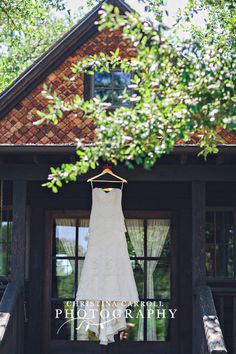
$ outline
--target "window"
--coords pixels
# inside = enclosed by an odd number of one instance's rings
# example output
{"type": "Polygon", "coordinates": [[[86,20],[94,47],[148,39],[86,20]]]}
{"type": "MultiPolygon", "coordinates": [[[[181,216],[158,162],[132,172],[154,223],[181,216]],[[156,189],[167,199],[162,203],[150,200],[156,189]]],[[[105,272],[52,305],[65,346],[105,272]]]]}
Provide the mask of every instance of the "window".
{"type": "MultiPolygon", "coordinates": [[[[129,254],[134,273],[136,283],[139,294],[140,301],[148,302],[150,306],[138,306],[130,308],[132,316],[126,320],[130,326],[129,335],[126,341],[159,341],[161,342],[169,340],[170,332],[170,322],[168,309],[171,303],[171,276],[170,253],[170,219],[148,218],[126,218],[126,225],[127,231],[126,235],[129,254]],[[157,315],[159,300],[162,304],[161,310],[165,315],[158,318],[157,315]],[[153,311],[155,315],[149,316],[147,314],[148,309],[153,311]],[[137,315],[140,310],[144,317],[137,315]]],[[[82,340],[98,340],[95,336],[93,332],[87,331],[82,327],[80,327],[79,319],[71,320],[64,313],[73,313],[76,319],[76,308],[73,308],[73,302],[78,285],[78,281],[82,268],[87,249],[88,241],[88,234],[89,218],[56,218],[54,226],[52,264],[52,295],[51,300],[52,306],[51,327],[52,339],[63,339],[75,341],[82,340]],[[62,315],[57,319],[55,315],[56,310],[62,310],[62,315]]]]}
{"type": "Polygon", "coordinates": [[[10,275],[11,269],[10,270],[11,264],[11,250],[12,228],[12,212],[9,210],[4,210],[2,213],[2,219],[0,222],[0,277],[6,277],[10,275]]]}
{"type": "Polygon", "coordinates": [[[115,70],[111,70],[111,73],[103,72],[96,72],[93,77],[92,84],[92,97],[98,96],[106,102],[111,104],[111,108],[114,108],[122,106],[130,106],[130,101],[121,97],[126,89],[129,95],[131,95],[132,90],[127,87],[130,83],[131,78],[131,74],[115,70]]]}
{"type": "Polygon", "coordinates": [[[208,277],[219,278],[235,278],[235,220],[233,211],[222,211],[215,210],[206,212],[206,271],[208,277]]]}

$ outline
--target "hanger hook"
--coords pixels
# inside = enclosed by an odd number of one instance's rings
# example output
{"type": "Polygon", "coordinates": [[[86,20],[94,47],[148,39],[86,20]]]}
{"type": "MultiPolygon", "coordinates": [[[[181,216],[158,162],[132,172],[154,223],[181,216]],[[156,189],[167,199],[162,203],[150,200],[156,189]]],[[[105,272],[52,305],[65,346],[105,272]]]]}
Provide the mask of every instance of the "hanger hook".
{"type": "Polygon", "coordinates": [[[110,165],[104,165],[102,168],[103,170],[108,169],[112,171],[112,166],[110,165]]]}

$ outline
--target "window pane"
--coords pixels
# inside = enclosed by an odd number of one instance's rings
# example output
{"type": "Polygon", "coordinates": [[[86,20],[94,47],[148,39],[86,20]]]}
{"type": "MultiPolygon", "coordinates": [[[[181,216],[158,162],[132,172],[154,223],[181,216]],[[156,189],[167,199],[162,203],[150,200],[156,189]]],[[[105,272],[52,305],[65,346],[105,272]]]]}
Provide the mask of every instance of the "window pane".
{"type": "Polygon", "coordinates": [[[53,260],[53,273],[52,294],[53,297],[62,298],[71,298],[74,296],[75,276],[75,261],[70,259],[69,259],[58,258],[53,260]]]}
{"type": "Polygon", "coordinates": [[[215,274],[215,246],[213,245],[206,245],[206,272],[207,276],[214,276],[215,274]]]}
{"type": "Polygon", "coordinates": [[[224,277],[233,278],[235,274],[235,267],[234,256],[235,252],[234,241],[235,234],[234,233],[234,216],[233,212],[229,211],[219,211],[215,212],[213,211],[207,213],[206,218],[206,270],[208,276],[219,277],[224,277]]]}
{"type": "Polygon", "coordinates": [[[152,260],[154,261],[147,261],[147,296],[149,299],[160,298],[170,298],[170,265],[168,264],[161,263],[161,262],[157,260],[152,260]]]}
{"type": "Polygon", "coordinates": [[[101,72],[96,72],[94,76],[95,88],[98,87],[111,87],[112,81],[112,77],[111,73],[101,72]]]}
{"type": "MultiPolygon", "coordinates": [[[[124,93],[124,90],[114,90],[113,93],[113,105],[116,106],[122,105],[125,106],[129,106],[131,104],[129,100],[127,98],[123,97],[122,97],[124,93]]],[[[130,90],[128,90],[127,94],[131,95],[130,92],[130,90]]]]}
{"type": "Polygon", "coordinates": [[[144,261],[140,260],[131,260],[131,262],[134,274],[136,284],[139,296],[139,297],[143,298],[144,296],[144,261]]]}
{"type": "Polygon", "coordinates": [[[206,215],[206,243],[213,243],[215,241],[214,236],[214,226],[215,228],[214,221],[214,212],[207,212],[206,215]]]}
{"type": "MultiPolygon", "coordinates": [[[[90,330],[86,330],[87,322],[83,320],[83,318],[85,314],[85,307],[82,303],[84,302],[76,302],[76,310],[77,318],[75,322],[76,324],[76,339],[82,341],[97,341],[99,340],[95,333],[90,330]]],[[[88,314],[89,315],[90,315],[89,311],[88,314]]]]}
{"type": "Polygon", "coordinates": [[[234,246],[233,242],[230,242],[228,246],[228,255],[227,272],[227,276],[231,278],[233,278],[235,275],[234,257],[234,246]]]}
{"type": "Polygon", "coordinates": [[[144,255],[144,221],[141,219],[126,219],[127,235],[128,250],[129,252],[130,257],[135,257],[133,256],[139,257],[143,257],[144,255]]]}
{"type": "Polygon", "coordinates": [[[56,255],[59,256],[74,256],[75,254],[76,229],[76,220],[74,219],[56,219],[56,255]]]}
{"type": "Polygon", "coordinates": [[[84,260],[80,259],[78,261],[78,284],[80,279],[80,278],[84,262],[84,260]]]}
{"type": "Polygon", "coordinates": [[[10,254],[8,252],[8,243],[7,243],[3,242],[5,243],[0,243],[0,274],[1,276],[8,275],[10,270],[9,267],[9,263],[8,256],[10,259],[10,254]]]}
{"type": "Polygon", "coordinates": [[[228,245],[216,245],[216,276],[225,277],[230,277],[228,278],[234,277],[234,266],[233,247],[228,245]]]}
{"type": "Polygon", "coordinates": [[[139,305],[137,306],[130,306],[127,310],[126,314],[126,318],[127,328],[126,335],[125,338],[122,332],[121,336],[121,340],[132,341],[143,341],[144,339],[144,307],[139,305]]]}
{"type": "Polygon", "coordinates": [[[74,333],[76,324],[74,320],[75,316],[74,310],[74,306],[72,301],[67,301],[63,302],[59,301],[54,302],[53,300],[52,304],[51,325],[51,337],[52,339],[61,340],[73,340],[74,338],[74,333]]]}
{"type": "Polygon", "coordinates": [[[0,276],[5,276],[10,274],[11,268],[10,270],[11,264],[11,248],[12,228],[12,221],[3,221],[0,225],[0,276]]]}
{"type": "Polygon", "coordinates": [[[147,340],[150,341],[166,341],[169,339],[170,333],[170,320],[169,307],[169,303],[165,302],[163,302],[161,307],[156,306],[158,305],[153,304],[153,306],[148,306],[147,309],[147,340]]]}
{"type": "Polygon", "coordinates": [[[169,249],[170,251],[169,242],[169,238],[170,220],[166,219],[149,219],[151,220],[147,220],[147,253],[148,257],[165,257],[169,255],[169,249]]]}
{"type": "Polygon", "coordinates": [[[94,92],[94,96],[97,97],[97,96],[101,99],[108,103],[112,103],[112,90],[102,90],[96,89],[94,92]]]}
{"type": "Polygon", "coordinates": [[[116,72],[114,72],[114,84],[115,88],[122,88],[126,87],[130,84],[130,80],[131,76],[130,73],[125,73],[118,71],[116,72]]]}
{"type": "Polygon", "coordinates": [[[79,234],[78,253],[79,256],[85,256],[85,255],[87,251],[89,235],[89,219],[80,219],[79,222],[79,234]]]}

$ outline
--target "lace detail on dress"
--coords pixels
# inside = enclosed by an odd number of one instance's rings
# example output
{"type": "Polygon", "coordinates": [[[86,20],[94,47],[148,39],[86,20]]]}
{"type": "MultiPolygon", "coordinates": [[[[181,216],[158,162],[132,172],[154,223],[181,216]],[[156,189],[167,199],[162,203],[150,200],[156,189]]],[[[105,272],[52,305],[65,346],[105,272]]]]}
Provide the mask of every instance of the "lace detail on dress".
{"type": "MultiPolygon", "coordinates": [[[[89,237],[88,248],[80,278],[76,296],[76,300],[114,301],[118,303],[114,309],[123,301],[131,303],[139,301],[138,295],[127,247],[125,232],[127,231],[121,204],[122,192],[120,189],[112,189],[108,194],[99,188],[94,188],[92,196],[92,207],[89,226],[89,237]]],[[[114,335],[119,330],[123,328],[125,324],[125,320],[123,316],[122,318],[110,322],[108,326],[104,329],[100,328],[99,337],[101,344],[106,344],[114,340],[114,335]]],[[[92,323],[90,323],[91,328],[94,328],[92,323]]],[[[99,317],[100,324],[102,319],[99,317]]]]}

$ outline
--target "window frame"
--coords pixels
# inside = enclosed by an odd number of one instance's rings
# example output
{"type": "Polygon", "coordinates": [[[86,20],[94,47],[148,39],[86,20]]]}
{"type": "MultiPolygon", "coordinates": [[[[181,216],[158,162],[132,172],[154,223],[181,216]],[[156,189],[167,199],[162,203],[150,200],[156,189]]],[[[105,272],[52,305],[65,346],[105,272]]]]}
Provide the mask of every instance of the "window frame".
{"type": "MultiPolygon", "coordinates": [[[[172,308],[176,306],[177,281],[176,276],[177,276],[176,271],[177,260],[176,253],[176,244],[174,241],[176,236],[175,233],[176,233],[175,229],[176,221],[174,216],[172,212],[168,212],[160,211],[162,212],[150,211],[124,211],[124,215],[125,219],[170,219],[170,231],[169,229],[170,237],[170,256],[168,260],[168,264],[170,265],[170,297],[168,300],[163,298],[161,301],[167,301],[172,308]]],[[[60,218],[76,219],[76,235],[78,232],[78,227],[77,227],[79,218],[86,219],[90,217],[90,212],[83,211],[79,212],[64,212],[52,212],[52,216],[50,217],[52,225],[55,225],[55,218],[61,219],[60,218]]],[[[155,341],[147,340],[147,323],[147,319],[145,315],[144,326],[144,340],[136,342],[132,340],[130,341],[125,341],[128,343],[168,343],[172,341],[172,337],[174,333],[174,329],[172,328],[176,325],[170,320],[170,335],[166,341],[155,341]]],[[[53,298],[52,295],[52,278],[49,290],[50,295],[49,298],[49,308],[51,308],[53,302],[73,301],[72,298],[53,298]]],[[[86,258],[83,256],[78,256],[78,252],[76,256],[70,257],[60,257],[60,259],[77,259],[77,260],[86,258]]],[[[50,271],[52,276],[52,266],[53,262],[56,257],[53,253],[53,247],[51,249],[51,260],[50,271]]],[[[155,297],[156,298],[151,299],[145,298],[139,300],[141,301],[160,301],[160,299],[155,297]]],[[[51,231],[51,244],[53,245],[53,238],[55,233],[54,227],[51,231]]],[[[147,286],[147,271],[144,275],[144,287],[147,286]]],[[[69,342],[82,342],[76,338],[74,333],[74,340],[66,340],[69,342]]],[[[145,253],[143,257],[130,257],[130,259],[136,258],[140,259],[145,257],[145,253]]],[[[153,257],[146,257],[146,263],[149,259],[155,259],[153,257]]],[[[54,342],[56,339],[51,338],[54,342]]],[[[161,256],[156,258],[161,259],[161,256]]],[[[75,269],[77,269],[75,262],[75,269]]],[[[92,342],[88,340],[87,343],[92,342]]],[[[147,243],[145,247],[147,247],[147,243]]]]}
{"type": "MultiPolygon", "coordinates": [[[[12,257],[11,253],[12,245],[12,228],[11,230],[11,234],[7,236],[11,238],[6,241],[3,242],[0,240],[1,245],[2,244],[7,244],[8,247],[7,247],[7,262],[9,262],[9,266],[10,270],[9,270],[8,274],[2,275],[0,275],[0,282],[4,283],[10,281],[10,280],[12,276],[12,257]],[[9,251],[8,246],[10,248],[10,252],[8,252],[9,251]]],[[[11,205],[5,205],[2,211],[4,215],[6,212],[7,217],[5,219],[4,216],[2,222],[11,222],[13,226],[13,214],[12,216],[13,210],[11,205]]]]}
{"type": "MultiPolygon", "coordinates": [[[[92,99],[95,97],[95,72],[94,75],[89,75],[90,77],[89,96],[91,100],[92,99]]],[[[116,68],[112,68],[111,67],[110,72],[112,75],[112,85],[110,90],[112,91],[112,100],[113,98],[113,93],[115,89],[114,86],[114,73],[117,72],[122,72],[122,70],[118,67],[116,68]]],[[[112,104],[106,109],[111,110],[115,110],[115,109],[123,107],[132,108],[134,104],[131,100],[129,103],[129,105],[121,105],[123,104],[117,105],[112,104]]],[[[135,73],[133,72],[130,73],[130,78],[132,81],[132,77],[133,79],[135,73]]],[[[123,88],[125,88],[131,90],[131,94],[133,94],[134,90],[135,89],[131,88],[129,89],[128,86],[123,88]]],[[[109,90],[108,88],[107,90],[109,90]]]]}
{"type": "MultiPolygon", "coordinates": [[[[226,283],[236,283],[236,209],[235,207],[223,206],[208,206],[210,207],[206,207],[206,215],[208,211],[209,212],[232,212],[233,214],[234,237],[234,255],[233,259],[234,265],[234,277],[231,278],[226,276],[210,276],[206,275],[206,279],[208,283],[221,283],[219,282],[226,283]]],[[[206,240],[206,234],[205,237],[205,245],[207,245],[206,240]]],[[[205,257],[206,255],[206,248],[205,250],[205,257]]],[[[206,258],[205,260],[205,266],[206,264],[206,258]]],[[[206,232],[206,227],[205,230],[206,232]]]]}

